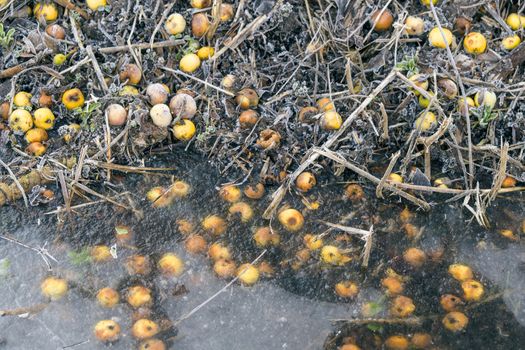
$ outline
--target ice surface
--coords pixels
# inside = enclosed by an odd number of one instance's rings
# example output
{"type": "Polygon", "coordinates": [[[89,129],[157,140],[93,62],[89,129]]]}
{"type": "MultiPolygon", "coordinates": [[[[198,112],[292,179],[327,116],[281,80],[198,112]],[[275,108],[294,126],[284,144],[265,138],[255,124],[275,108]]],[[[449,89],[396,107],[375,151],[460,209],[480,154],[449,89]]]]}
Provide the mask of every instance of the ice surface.
{"type": "Polygon", "coordinates": [[[473,250],[472,247],[463,247],[461,254],[464,260],[470,262],[473,268],[490,281],[498,286],[501,290],[505,291],[503,298],[509,310],[515,315],[516,319],[520,324],[525,325],[525,293],[522,292],[525,288],[525,251],[522,246],[512,245],[504,249],[491,246],[480,249],[473,250]]]}
{"type": "MultiPolygon", "coordinates": [[[[347,318],[351,316],[359,302],[344,304],[312,301],[287,292],[269,281],[264,281],[250,288],[234,284],[199,311],[179,324],[179,336],[172,347],[179,350],[220,349],[320,349],[330,330],[330,319],[347,318]]],[[[0,317],[0,335],[5,342],[2,348],[15,350],[42,349],[62,349],[69,346],[73,349],[107,349],[92,337],[92,328],[99,319],[114,318],[120,323],[123,330],[123,338],[113,345],[111,349],[132,349],[135,343],[129,333],[131,309],[124,303],[113,309],[104,309],[97,305],[94,299],[84,296],[77,288],[73,288],[64,299],[51,303],[45,310],[30,318],[12,317],[0,317]]],[[[0,256],[10,260],[9,277],[0,281],[0,310],[37,304],[44,301],[39,289],[40,281],[47,275],[46,266],[37,252],[0,240],[0,256]]],[[[157,284],[164,297],[161,305],[173,321],[177,320],[223,287],[227,282],[215,278],[204,258],[188,257],[178,246],[171,248],[187,260],[187,270],[177,283],[183,282],[190,293],[180,296],[172,296],[170,291],[176,281],[157,280],[157,284]]],[[[123,277],[123,270],[106,268],[96,271],[100,284],[116,285],[113,282],[123,277]]],[[[43,243],[28,232],[17,232],[16,236],[27,244],[37,247],[43,243]]],[[[50,246],[50,253],[61,262],[55,268],[69,267],[65,253],[50,246]]]]}

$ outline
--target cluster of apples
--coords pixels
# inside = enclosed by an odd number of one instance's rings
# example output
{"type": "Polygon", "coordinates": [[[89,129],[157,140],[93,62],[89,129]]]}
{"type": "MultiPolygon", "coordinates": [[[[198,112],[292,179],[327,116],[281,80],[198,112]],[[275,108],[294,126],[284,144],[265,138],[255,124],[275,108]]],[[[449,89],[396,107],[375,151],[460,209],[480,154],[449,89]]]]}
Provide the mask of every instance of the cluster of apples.
{"type": "MultiPolygon", "coordinates": [[[[96,294],[97,303],[103,308],[112,309],[122,302],[122,298],[133,310],[133,324],[131,328],[131,335],[140,342],[139,349],[166,349],[165,342],[155,337],[171,327],[171,323],[164,320],[155,321],[151,309],[155,301],[153,291],[145,285],[138,282],[120,292],[109,286],[99,289],[96,294]]],[[[156,265],[157,271],[166,278],[178,278],[184,271],[184,261],[174,253],[169,252],[162,255],[156,265]]],[[[98,340],[105,343],[113,343],[120,339],[122,332],[120,324],[114,319],[105,319],[96,323],[93,329],[93,333],[98,340]]],[[[66,296],[69,290],[69,284],[67,280],[59,277],[52,276],[44,279],[41,284],[41,293],[50,300],[56,301],[66,296]]],[[[149,257],[135,254],[127,258],[125,262],[126,269],[132,276],[147,276],[152,272],[153,267],[149,257]]],[[[100,264],[115,260],[108,246],[98,245],[90,248],[90,255],[93,263],[100,264]]],[[[133,237],[131,230],[124,226],[116,227],[117,241],[121,244],[129,243],[133,237]]]]}
{"type": "MultiPolygon", "coordinates": [[[[458,16],[455,21],[455,30],[460,34],[465,36],[463,40],[463,45],[465,52],[476,55],[484,53],[487,49],[487,38],[480,32],[471,31],[472,27],[472,22],[464,16],[458,16]]],[[[431,46],[442,49],[455,46],[456,44],[454,35],[449,28],[440,28],[436,26],[428,33],[428,39],[431,46]]],[[[376,32],[381,32],[386,31],[393,27],[394,17],[391,11],[387,8],[373,11],[370,17],[370,22],[376,32]]],[[[425,31],[425,22],[423,18],[416,16],[409,16],[405,19],[404,26],[404,34],[411,36],[421,36],[425,31]]],[[[510,13],[506,20],[507,25],[514,31],[518,31],[525,27],[525,16],[514,13],[510,13]]],[[[511,35],[505,36],[501,41],[501,47],[505,50],[511,51],[521,43],[521,39],[516,32],[511,35]]],[[[420,0],[423,5],[430,6],[430,0],[420,0]]],[[[438,0],[432,0],[433,5],[438,5],[438,0]]]]}
{"type": "MultiPolygon", "coordinates": [[[[201,65],[201,61],[210,59],[215,54],[215,49],[209,46],[205,46],[196,50],[196,52],[188,52],[184,54],[179,63],[180,70],[187,73],[191,73],[197,70],[201,65]]],[[[194,37],[198,39],[202,38],[206,36],[210,39],[217,27],[218,23],[211,23],[207,11],[198,11],[192,15],[191,22],[191,32],[194,37]]],[[[175,36],[184,34],[187,26],[186,20],[182,14],[178,13],[172,13],[166,20],[164,27],[167,33],[175,36]]],[[[233,18],[234,10],[232,4],[221,3],[218,13],[213,15],[221,22],[228,22],[233,18]]],[[[211,0],[191,0],[190,5],[195,9],[201,10],[209,8],[213,5],[211,0]]]]}
{"type": "MultiPolygon", "coordinates": [[[[47,151],[47,145],[46,143],[49,139],[48,131],[54,128],[57,119],[51,109],[53,105],[53,97],[42,90],[38,99],[38,103],[39,107],[31,114],[33,108],[32,97],[30,93],[23,91],[16,93],[13,99],[13,110],[9,115],[10,102],[5,102],[0,105],[0,109],[3,119],[7,119],[10,128],[14,133],[23,134],[28,144],[26,151],[35,156],[41,156],[47,151]]],[[[71,110],[84,106],[84,96],[79,88],[72,88],[63,92],[61,100],[66,109],[71,110]]],[[[69,142],[71,135],[80,129],[80,125],[73,123],[68,126],[69,133],[64,134],[64,141],[69,142]]]]}
{"type": "MultiPolygon", "coordinates": [[[[164,330],[163,327],[172,325],[165,325],[161,322],[157,322],[151,319],[151,314],[150,309],[154,303],[153,291],[144,285],[140,284],[135,284],[125,289],[124,295],[129,306],[134,309],[134,321],[131,329],[131,333],[136,340],[140,341],[139,349],[165,349],[165,343],[161,340],[154,337],[158,335],[164,330]]],[[[184,261],[174,253],[165,253],[159,260],[157,264],[158,271],[164,276],[171,278],[179,277],[184,272],[184,261]]],[[[107,343],[111,343],[117,341],[121,336],[121,328],[118,322],[112,319],[106,319],[98,322],[94,327],[94,333],[96,338],[101,341],[107,343]]],[[[118,291],[110,287],[104,287],[98,291],[96,297],[99,305],[105,308],[112,308],[121,302],[121,297],[118,291]]],[[[136,275],[146,275],[151,273],[151,269],[149,259],[143,256],[136,255],[128,258],[126,266],[130,273],[136,275]]],[[[100,251],[98,256],[100,259],[100,251]]]]}
{"type": "MultiPolygon", "coordinates": [[[[25,139],[28,144],[26,151],[30,154],[37,156],[41,156],[47,151],[46,141],[48,141],[49,137],[47,132],[54,127],[56,118],[51,108],[53,104],[52,96],[42,91],[38,100],[39,107],[31,114],[33,106],[31,93],[22,91],[15,94],[13,98],[13,110],[9,114],[10,102],[4,102],[0,107],[3,120],[8,120],[8,124],[11,130],[16,133],[23,134],[25,139]]],[[[68,89],[62,96],[62,101],[67,109],[73,109],[84,105],[84,97],[79,89],[68,89]]]]}

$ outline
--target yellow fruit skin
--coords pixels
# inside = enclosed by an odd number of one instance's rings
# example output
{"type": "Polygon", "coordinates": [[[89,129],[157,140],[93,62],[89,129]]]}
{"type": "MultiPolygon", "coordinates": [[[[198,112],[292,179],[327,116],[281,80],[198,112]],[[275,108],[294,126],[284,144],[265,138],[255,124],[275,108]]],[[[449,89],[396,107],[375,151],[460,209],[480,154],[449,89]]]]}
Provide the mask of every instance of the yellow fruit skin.
{"type": "Polygon", "coordinates": [[[237,271],[237,275],[242,284],[248,286],[254,285],[258,280],[259,278],[259,270],[254,266],[248,263],[240,266],[237,271]]]}
{"type": "Polygon", "coordinates": [[[409,35],[419,36],[419,35],[423,34],[424,30],[424,22],[422,18],[414,16],[408,16],[405,21],[405,33],[409,35]]]}
{"type": "MultiPolygon", "coordinates": [[[[460,98],[458,101],[458,109],[459,113],[463,115],[464,113],[462,112],[466,112],[465,107],[465,100],[464,98],[460,98]]],[[[470,97],[466,97],[467,109],[470,110],[470,108],[474,107],[476,106],[474,100],[470,97]]]]}
{"type": "Polygon", "coordinates": [[[9,124],[10,128],[14,131],[23,132],[25,133],[33,127],[33,120],[31,114],[27,111],[22,109],[18,109],[13,111],[9,117],[9,124]]]}
{"type": "Polygon", "coordinates": [[[507,17],[506,22],[512,30],[518,30],[525,27],[525,16],[521,16],[516,13],[512,13],[507,17]]]}
{"type": "Polygon", "coordinates": [[[399,174],[395,173],[391,173],[388,177],[388,181],[394,183],[403,183],[403,177],[399,174]]]}
{"type": "Polygon", "coordinates": [[[430,32],[428,37],[431,45],[437,48],[441,48],[443,49],[452,44],[453,39],[453,35],[451,31],[449,29],[443,28],[442,28],[445,39],[443,37],[439,28],[440,27],[434,27],[430,32]]]}
{"type": "Polygon", "coordinates": [[[318,109],[323,112],[331,111],[331,110],[335,111],[335,107],[334,103],[330,100],[331,99],[326,97],[318,100],[317,103],[318,109]]]}
{"type": "Polygon", "coordinates": [[[122,96],[135,96],[139,94],[139,92],[137,88],[133,86],[127,85],[126,85],[120,90],[119,95],[122,96]]]}
{"type": "Polygon", "coordinates": [[[461,286],[463,290],[464,294],[463,296],[464,300],[472,302],[477,301],[479,301],[482,297],[484,293],[484,288],[483,286],[480,282],[470,279],[469,280],[463,281],[461,285],[461,286]]]}
{"type": "Polygon", "coordinates": [[[302,214],[298,210],[291,208],[280,211],[278,215],[278,219],[281,224],[289,231],[294,232],[299,231],[303,227],[304,223],[304,218],[302,214]]]}
{"type": "Polygon", "coordinates": [[[430,112],[424,112],[416,119],[414,128],[423,132],[428,131],[434,127],[436,123],[436,117],[434,113],[430,112]]]}
{"type": "Polygon", "coordinates": [[[163,187],[156,186],[158,187],[154,187],[151,189],[146,193],[146,197],[148,200],[149,201],[153,203],[154,202],[163,195],[166,191],[163,187]]]}
{"type": "Polygon", "coordinates": [[[469,321],[466,315],[461,312],[455,311],[451,311],[453,312],[450,312],[443,318],[442,323],[447,330],[454,332],[458,332],[462,330],[467,326],[469,321]]]}
{"type": "Polygon", "coordinates": [[[53,3],[37,3],[34,8],[33,12],[36,18],[44,18],[47,22],[51,22],[56,20],[58,17],[58,10],[55,4],[53,3]]]}
{"type": "Polygon", "coordinates": [[[497,97],[495,93],[491,91],[485,90],[480,90],[482,91],[477,92],[474,98],[474,102],[477,107],[479,107],[483,105],[493,109],[497,101],[497,97]]]}
{"type": "Polygon", "coordinates": [[[45,130],[49,130],[49,129],[53,128],[55,117],[51,110],[48,108],[38,108],[34,113],[34,124],[37,128],[41,128],[45,130]]]}
{"type": "Polygon", "coordinates": [[[164,274],[176,276],[180,276],[184,269],[184,263],[179,257],[172,253],[167,253],[159,260],[158,265],[159,268],[164,274]]]}
{"type": "Polygon", "coordinates": [[[517,35],[511,35],[513,36],[509,36],[503,39],[501,44],[504,49],[509,51],[512,50],[518,46],[521,42],[521,40],[519,36],[517,35]]]}
{"type": "MultiPolygon", "coordinates": [[[[429,85],[428,81],[424,75],[420,74],[414,74],[409,77],[409,80],[415,85],[419,88],[423,90],[428,90],[429,85]]],[[[415,89],[411,89],[417,97],[418,96],[421,95],[419,91],[415,89]]]]}
{"type": "Polygon", "coordinates": [[[273,232],[269,227],[260,227],[260,228],[256,230],[255,235],[254,233],[253,238],[255,242],[258,247],[265,247],[273,245],[274,246],[278,246],[280,242],[280,237],[278,233],[277,232],[273,232]]]}
{"type": "Polygon", "coordinates": [[[33,104],[31,104],[31,99],[32,95],[29,93],[25,92],[21,91],[23,92],[19,92],[14,96],[13,101],[13,105],[16,107],[29,107],[33,104]]]}
{"type": "Polygon", "coordinates": [[[325,112],[321,119],[320,124],[321,122],[321,127],[325,130],[337,130],[341,127],[343,120],[342,122],[342,117],[336,111],[332,110],[325,112]]]}
{"type": "Polygon", "coordinates": [[[468,34],[467,35],[464,40],[464,48],[467,53],[474,54],[480,54],[486,51],[487,46],[487,42],[485,37],[480,33],[476,32],[472,32],[468,34]]]}
{"type": "Polygon", "coordinates": [[[336,284],[334,288],[336,293],[339,297],[346,298],[352,298],[356,297],[359,292],[359,286],[353,282],[349,281],[341,281],[336,284]]]}
{"type": "Polygon", "coordinates": [[[120,333],[121,329],[119,324],[112,320],[102,320],[97,323],[94,328],[94,334],[96,338],[100,341],[105,342],[112,342],[118,340],[120,333]]]}
{"type": "Polygon", "coordinates": [[[150,320],[146,319],[139,319],[133,324],[132,329],[132,334],[135,338],[140,339],[145,339],[150,338],[156,335],[160,330],[158,325],[154,322],[150,320]]]}
{"type": "Polygon", "coordinates": [[[171,35],[176,35],[184,32],[184,31],[186,27],[186,22],[184,18],[181,14],[177,13],[172,13],[167,19],[165,23],[165,28],[167,32],[171,35]]]}
{"type": "Polygon", "coordinates": [[[53,64],[57,66],[61,66],[66,61],[67,57],[66,55],[62,54],[56,54],[53,58],[53,64]]]}
{"type": "Polygon", "coordinates": [[[448,271],[451,276],[455,279],[459,281],[464,281],[469,280],[473,278],[473,273],[470,267],[467,266],[462,264],[453,264],[449,266],[448,271]]]}
{"type": "Polygon", "coordinates": [[[296,186],[299,191],[303,192],[307,192],[311,190],[316,184],[316,179],[313,173],[309,172],[303,172],[297,177],[296,182],[296,186]]]}
{"type": "Polygon", "coordinates": [[[140,286],[134,286],[129,289],[127,301],[132,307],[137,308],[144,306],[151,305],[152,301],[151,291],[147,288],[139,285],[140,286]]]}
{"type": "Polygon", "coordinates": [[[238,186],[234,185],[224,185],[219,191],[219,196],[224,200],[228,202],[233,203],[237,202],[241,199],[242,195],[242,194],[238,186]]]}
{"type": "Polygon", "coordinates": [[[392,316],[402,318],[410,316],[416,309],[416,307],[413,302],[411,298],[406,297],[401,295],[392,300],[391,306],[389,311],[392,316]]]}
{"type": "Polygon", "coordinates": [[[342,258],[342,254],[340,252],[339,248],[338,248],[334,246],[326,245],[321,250],[321,259],[324,263],[332,265],[337,265],[341,262],[342,258]]]}
{"type": "Polygon", "coordinates": [[[57,300],[63,297],[67,293],[68,289],[67,281],[63,279],[59,278],[52,277],[48,277],[42,282],[41,287],[42,294],[52,300],[57,300]]]}
{"type": "Polygon", "coordinates": [[[140,67],[135,64],[131,63],[127,64],[125,64],[120,68],[119,77],[120,81],[132,85],[138,85],[142,78],[142,72],[140,67]]]}
{"type": "Polygon", "coordinates": [[[392,14],[388,9],[384,9],[384,10],[379,9],[377,10],[371,14],[370,18],[370,22],[376,32],[382,32],[390,29],[394,20],[394,18],[392,14]]]}
{"type": "MultiPolygon", "coordinates": [[[[428,99],[422,95],[420,94],[418,99],[419,105],[423,108],[427,108],[430,104],[430,99],[428,99]]],[[[430,90],[428,93],[431,97],[434,96],[434,92],[433,94],[430,90]]]]}
{"type": "Polygon", "coordinates": [[[25,135],[25,138],[28,143],[36,142],[40,142],[47,141],[48,139],[48,135],[46,131],[44,129],[40,128],[35,128],[28,130],[25,135]]]}
{"type": "Polygon", "coordinates": [[[195,134],[196,130],[196,128],[193,122],[187,119],[184,119],[180,121],[180,122],[173,126],[173,133],[176,139],[180,140],[181,141],[188,141],[192,139],[195,134]]]}
{"type": "Polygon", "coordinates": [[[209,232],[213,235],[215,236],[219,236],[223,234],[226,230],[227,228],[227,224],[224,219],[216,215],[208,215],[202,222],[202,226],[204,230],[209,232]]]}
{"type": "Polygon", "coordinates": [[[388,337],[385,341],[385,348],[389,350],[404,350],[409,349],[409,343],[408,339],[404,336],[400,335],[395,335],[388,337]]]}
{"type": "Polygon", "coordinates": [[[62,96],[62,102],[64,105],[68,110],[72,110],[83,106],[85,101],[84,96],[80,89],[76,88],[74,88],[65,91],[62,96]]]}
{"type": "Polygon", "coordinates": [[[189,193],[191,189],[191,186],[187,183],[185,181],[179,180],[180,181],[176,181],[171,185],[169,190],[171,195],[175,197],[181,198],[186,197],[189,193]]]}
{"type": "MultiPolygon", "coordinates": [[[[431,0],[421,0],[421,3],[426,6],[430,7],[430,2],[431,0]]],[[[432,3],[434,5],[436,5],[438,2],[438,0],[432,0],[432,3]]]]}
{"type": "Polygon", "coordinates": [[[228,260],[232,259],[231,258],[231,254],[228,248],[219,244],[220,243],[213,243],[208,250],[208,255],[212,260],[217,261],[221,259],[228,260]]]}
{"type": "Polygon", "coordinates": [[[303,240],[306,246],[309,250],[316,250],[320,249],[323,245],[323,242],[322,238],[319,238],[311,234],[308,234],[304,236],[303,240]]]}
{"type": "Polygon", "coordinates": [[[100,289],[97,294],[97,300],[101,306],[105,307],[110,308],[116,305],[119,301],[120,300],[118,292],[111,288],[107,287],[100,289]]]}
{"type": "Polygon", "coordinates": [[[245,88],[238,92],[236,96],[236,102],[239,106],[240,108],[245,110],[250,108],[251,107],[255,107],[257,106],[259,101],[259,97],[256,91],[252,89],[248,88],[245,88]]]}
{"type": "Polygon", "coordinates": [[[105,0],[86,0],[86,3],[89,8],[93,11],[95,11],[99,9],[100,7],[104,7],[107,6],[107,1],[105,0]]]}
{"type": "Polygon", "coordinates": [[[99,245],[92,247],[90,254],[94,262],[104,262],[108,261],[112,259],[112,254],[111,256],[110,248],[107,246],[102,245],[99,245]]]}
{"type": "Polygon", "coordinates": [[[141,342],[139,346],[138,350],[167,350],[166,346],[162,340],[161,340],[153,338],[141,342]]]}
{"type": "Polygon", "coordinates": [[[237,202],[232,205],[229,210],[229,213],[233,215],[240,215],[241,220],[242,222],[246,222],[250,221],[253,217],[253,209],[247,203],[243,202],[237,202]]]}
{"type": "Polygon", "coordinates": [[[211,6],[211,0],[191,0],[190,3],[190,4],[193,8],[200,9],[202,9],[211,6]]]}
{"type": "Polygon", "coordinates": [[[202,60],[207,60],[213,56],[215,52],[215,49],[212,47],[207,46],[200,48],[197,52],[197,56],[202,60]]]}
{"type": "Polygon", "coordinates": [[[33,155],[38,157],[43,155],[46,152],[47,148],[47,147],[40,142],[31,142],[26,149],[26,152],[33,155]]]}
{"type": "Polygon", "coordinates": [[[182,57],[180,61],[179,66],[182,71],[187,73],[191,73],[195,71],[200,67],[201,61],[198,55],[191,53],[189,53],[182,57]]]}

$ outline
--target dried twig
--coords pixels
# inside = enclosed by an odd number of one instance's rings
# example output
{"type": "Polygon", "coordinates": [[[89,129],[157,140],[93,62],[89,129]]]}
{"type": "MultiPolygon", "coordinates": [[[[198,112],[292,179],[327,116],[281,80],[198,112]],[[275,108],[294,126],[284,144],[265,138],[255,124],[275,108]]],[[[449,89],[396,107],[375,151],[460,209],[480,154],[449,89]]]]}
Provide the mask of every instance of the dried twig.
{"type": "MultiPolygon", "coordinates": [[[[334,152],[326,149],[321,149],[317,148],[313,150],[318,154],[326,157],[332,160],[337,162],[355,172],[359,175],[377,184],[381,181],[381,180],[360,168],[352,164],[334,152]]],[[[393,184],[386,183],[383,188],[390,190],[396,194],[412,202],[416,205],[426,210],[430,210],[430,206],[427,202],[416,197],[410,194],[405,192],[400,188],[395,186],[402,184],[391,185],[393,184]]]]}
{"type": "Polygon", "coordinates": [[[487,194],[486,199],[484,205],[487,206],[495,199],[505,179],[506,175],[507,162],[508,158],[508,153],[509,145],[506,141],[501,149],[501,153],[499,167],[498,171],[494,177],[493,185],[491,191],[487,194]]]}
{"type": "MultiPolygon", "coordinates": [[[[385,78],[367,97],[350,115],[343,123],[340,129],[331,136],[320,148],[329,149],[345,132],[350,125],[384,88],[394,80],[396,76],[396,70],[392,70],[385,78]]],[[[318,158],[320,154],[312,151],[315,148],[311,148],[307,153],[308,157],[299,166],[292,174],[288,175],[284,182],[272,195],[272,201],[263,214],[263,218],[268,219],[272,216],[285,194],[288,187],[291,182],[318,158]]]]}
{"type": "Polygon", "coordinates": [[[270,12],[270,13],[259,16],[254,21],[249,24],[219,50],[210,60],[215,61],[227,51],[232,50],[236,48],[247,38],[252,34],[269,19],[272,14],[282,5],[283,0],[278,0],[270,12]]]}
{"type": "Polygon", "coordinates": [[[29,206],[29,203],[25,192],[24,189],[13,172],[11,170],[9,166],[1,159],[0,160],[0,164],[5,168],[16,185],[22,196],[23,197],[26,208],[30,207],[29,206]]]}
{"type": "Polygon", "coordinates": [[[111,47],[99,48],[96,50],[99,52],[105,54],[117,53],[118,52],[130,50],[130,46],[133,49],[140,49],[138,50],[161,48],[178,46],[183,44],[186,42],[183,40],[168,40],[152,43],[137,43],[129,45],[124,45],[111,47]]]}
{"type": "Polygon", "coordinates": [[[98,80],[101,88],[102,88],[105,94],[106,94],[110,93],[109,89],[105,81],[104,77],[97,60],[93,52],[91,45],[86,46],[86,51],[90,59],[95,71],[98,80]]]}
{"type": "Polygon", "coordinates": [[[166,19],[172,8],[176,3],[176,1],[172,1],[166,8],[163,12],[163,13],[152,34],[150,38],[149,48],[153,49],[154,47],[154,42],[156,34],[159,30],[162,25],[163,24],[164,24],[166,19]]]}
{"type": "Polygon", "coordinates": [[[79,7],[72,3],[68,0],[53,0],[54,2],[63,7],[76,12],[85,19],[89,19],[90,17],[88,13],[79,7]]]}
{"type": "MultiPolygon", "coordinates": [[[[247,270],[247,268],[239,273],[236,277],[229,282],[223,287],[203,302],[191,310],[186,314],[182,316],[172,324],[175,326],[179,325],[182,322],[190,317],[218,296],[239,279],[247,270]]],[[[266,254],[267,250],[265,248],[251,263],[252,265],[255,264],[266,254]]]]}
{"type": "Polygon", "coordinates": [[[373,236],[374,230],[372,225],[369,230],[364,230],[347,226],[332,223],[320,220],[321,222],[328,226],[342,231],[351,234],[360,236],[360,237],[365,243],[362,254],[362,266],[367,267],[369,262],[372,245],[373,236]]]}
{"type": "Polygon", "coordinates": [[[350,325],[355,325],[378,324],[400,324],[414,326],[419,326],[423,324],[423,319],[419,317],[411,317],[407,318],[379,318],[357,319],[331,319],[330,321],[332,322],[349,324],[350,325]]]}
{"type": "Polygon", "coordinates": [[[227,95],[231,97],[235,97],[235,94],[229,91],[223,89],[207,82],[203,80],[190,75],[183,72],[179,70],[175,70],[167,67],[160,67],[164,70],[174,74],[181,75],[185,77],[196,81],[214,89],[227,95]]]}
{"type": "Polygon", "coordinates": [[[5,235],[0,235],[0,238],[20,246],[34,251],[38,253],[44,261],[48,267],[48,271],[52,271],[52,268],[49,259],[53,260],[54,262],[58,263],[58,261],[50,254],[46,248],[45,249],[46,244],[45,243],[42,247],[36,248],[23,243],[16,239],[12,237],[5,235]]]}
{"type": "Polygon", "coordinates": [[[13,309],[0,310],[0,317],[9,316],[16,316],[23,317],[24,315],[28,315],[35,314],[42,311],[43,310],[50,304],[46,303],[41,303],[39,304],[33,305],[26,307],[21,307],[13,309]]]}
{"type": "Polygon", "coordinates": [[[379,183],[376,188],[376,196],[379,198],[383,198],[382,191],[383,187],[391,173],[401,153],[398,150],[393,156],[390,161],[388,166],[379,183]]]}
{"type": "Polygon", "coordinates": [[[431,11],[437,26],[444,41],[446,45],[446,50],[447,56],[454,71],[456,78],[464,103],[464,108],[462,109],[462,113],[465,119],[467,128],[468,148],[469,172],[469,179],[468,183],[471,189],[472,188],[474,179],[475,169],[473,158],[472,147],[472,143],[471,122],[469,114],[469,109],[467,104],[466,93],[459,71],[457,67],[449,45],[447,41],[433,3],[433,1],[430,1],[430,5],[431,11]]]}

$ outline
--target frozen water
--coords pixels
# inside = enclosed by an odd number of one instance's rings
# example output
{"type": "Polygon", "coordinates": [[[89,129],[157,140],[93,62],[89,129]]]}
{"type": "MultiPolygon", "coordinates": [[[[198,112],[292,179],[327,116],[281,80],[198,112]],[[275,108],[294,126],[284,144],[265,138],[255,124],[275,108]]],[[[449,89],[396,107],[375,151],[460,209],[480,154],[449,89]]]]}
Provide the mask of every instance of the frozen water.
{"type": "MultiPolygon", "coordinates": [[[[266,281],[249,288],[234,284],[192,316],[180,323],[179,334],[173,347],[181,350],[218,349],[320,349],[330,330],[331,319],[350,318],[359,303],[341,304],[313,301],[290,293],[266,281]]],[[[73,349],[104,349],[108,347],[97,342],[92,335],[92,328],[97,321],[106,318],[115,318],[123,329],[123,338],[111,347],[115,349],[131,349],[135,343],[130,335],[131,317],[131,308],[124,304],[112,309],[102,309],[92,297],[85,297],[78,288],[72,288],[66,297],[52,303],[43,311],[28,318],[8,316],[0,319],[1,336],[5,342],[2,348],[15,350],[42,349],[62,349],[69,346],[73,349]]],[[[8,277],[0,280],[0,310],[28,306],[44,302],[40,292],[40,283],[47,274],[47,268],[40,256],[35,252],[5,241],[0,241],[0,257],[8,258],[11,263],[8,277]]],[[[223,287],[227,282],[216,278],[203,258],[189,257],[177,247],[173,247],[174,251],[187,259],[187,270],[180,280],[190,292],[182,296],[174,296],[169,293],[174,281],[157,281],[163,297],[162,306],[173,321],[177,320],[223,287]]],[[[115,286],[114,282],[123,277],[122,269],[117,268],[111,269],[106,268],[96,272],[100,288],[104,284],[115,286]]],[[[58,247],[50,247],[50,253],[61,262],[54,268],[71,268],[63,251],[58,247]]],[[[35,232],[16,232],[18,239],[32,246],[40,246],[43,242],[31,237],[35,232]]],[[[76,267],[76,271],[81,276],[83,270],[76,267]]]]}
{"type": "Polygon", "coordinates": [[[506,248],[500,248],[492,246],[488,246],[481,249],[477,249],[473,250],[472,247],[463,247],[461,254],[464,260],[470,262],[475,270],[500,288],[504,292],[503,299],[507,305],[508,309],[515,315],[517,321],[525,326],[525,293],[522,292],[525,288],[525,252],[521,246],[512,245],[506,248]]]}

